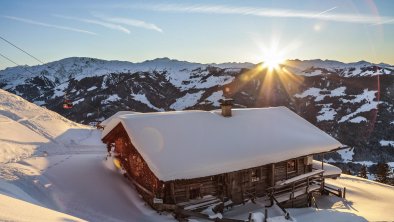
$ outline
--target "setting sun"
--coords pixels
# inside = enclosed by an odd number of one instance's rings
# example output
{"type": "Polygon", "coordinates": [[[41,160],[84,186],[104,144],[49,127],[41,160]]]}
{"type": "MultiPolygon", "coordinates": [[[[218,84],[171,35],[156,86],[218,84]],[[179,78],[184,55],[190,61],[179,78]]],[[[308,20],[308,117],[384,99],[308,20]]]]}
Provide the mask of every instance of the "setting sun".
{"type": "Polygon", "coordinates": [[[275,52],[269,52],[265,57],[262,64],[263,66],[263,68],[268,68],[270,70],[276,69],[280,67],[278,66],[284,62],[284,59],[279,53],[275,52]]]}
{"type": "Polygon", "coordinates": [[[280,64],[284,63],[285,59],[285,56],[288,54],[290,47],[280,48],[279,45],[279,41],[277,40],[272,40],[270,45],[267,46],[260,43],[260,48],[262,56],[260,61],[262,61],[261,66],[263,69],[267,69],[271,71],[275,69],[278,69],[280,64]]]}

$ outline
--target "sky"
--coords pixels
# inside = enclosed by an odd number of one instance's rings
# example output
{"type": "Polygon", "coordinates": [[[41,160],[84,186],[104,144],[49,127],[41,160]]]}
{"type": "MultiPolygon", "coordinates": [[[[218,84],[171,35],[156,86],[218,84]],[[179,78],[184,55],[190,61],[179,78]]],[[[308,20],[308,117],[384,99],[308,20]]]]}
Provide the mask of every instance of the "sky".
{"type": "MultiPolygon", "coordinates": [[[[306,0],[273,0],[269,1],[257,0],[242,1],[228,0],[193,1],[189,0],[177,1],[145,1],[69,0],[65,1],[51,0],[0,0],[0,37],[4,38],[28,52],[43,62],[48,62],[74,56],[137,62],[164,57],[201,63],[242,62],[258,63],[270,56],[277,56],[283,59],[327,59],[345,62],[353,62],[364,60],[375,63],[385,63],[394,64],[394,1],[351,0],[328,0],[324,1],[306,0]]],[[[0,39],[0,53],[20,65],[35,65],[40,63],[0,39]]],[[[0,56],[0,69],[16,65],[0,56]]]]}

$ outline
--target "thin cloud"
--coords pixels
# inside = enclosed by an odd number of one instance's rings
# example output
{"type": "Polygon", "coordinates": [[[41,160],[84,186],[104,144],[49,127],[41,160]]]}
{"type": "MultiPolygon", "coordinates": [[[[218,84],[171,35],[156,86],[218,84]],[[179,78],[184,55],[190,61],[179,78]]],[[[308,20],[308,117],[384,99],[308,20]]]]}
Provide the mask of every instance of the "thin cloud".
{"type": "Polygon", "coordinates": [[[327,10],[321,12],[316,15],[318,16],[324,14],[333,10],[337,8],[336,6],[334,7],[333,7],[327,10]]]}
{"type": "Polygon", "coordinates": [[[376,25],[389,24],[393,24],[394,23],[394,19],[389,19],[391,20],[381,21],[374,24],[371,25],[376,25]]]}
{"type": "Polygon", "coordinates": [[[34,20],[17,17],[11,16],[0,16],[7,19],[8,19],[22,22],[35,25],[52,28],[64,30],[69,31],[76,32],[93,35],[97,35],[98,34],[90,31],[75,28],[64,26],[57,25],[40,22],[34,20]]]}
{"type": "Polygon", "coordinates": [[[364,15],[334,13],[328,13],[336,8],[336,7],[320,12],[311,11],[291,10],[270,8],[250,7],[239,7],[223,5],[194,5],[172,4],[158,4],[148,5],[131,5],[130,8],[136,8],[155,11],[168,12],[196,13],[215,14],[245,15],[249,16],[270,17],[293,18],[315,19],[331,21],[352,23],[373,24],[381,23],[381,21],[388,21],[381,24],[393,24],[392,17],[388,17],[364,15]]]}
{"type": "Polygon", "coordinates": [[[99,18],[105,21],[115,23],[120,24],[137,27],[146,29],[153,30],[159,32],[163,32],[163,30],[155,24],[146,22],[145,21],[127,18],[117,17],[112,17],[95,14],[93,14],[94,16],[99,18]]]}
{"type": "Polygon", "coordinates": [[[87,19],[75,17],[59,15],[55,15],[53,16],[65,19],[78,21],[86,23],[93,24],[101,26],[114,30],[120,31],[125,33],[130,34],[130,30],[120,25],[106,22],[101,21],[97,20],[87,19]]]}

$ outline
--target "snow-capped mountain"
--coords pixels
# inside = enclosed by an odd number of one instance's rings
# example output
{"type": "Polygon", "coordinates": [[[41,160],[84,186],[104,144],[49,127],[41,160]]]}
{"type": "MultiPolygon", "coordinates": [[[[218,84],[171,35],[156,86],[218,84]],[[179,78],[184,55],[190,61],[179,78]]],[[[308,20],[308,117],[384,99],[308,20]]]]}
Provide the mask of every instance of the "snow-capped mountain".
{"type": "Polygon", "coordinates": [[[327,160],[344,162],[355,161],[383,161],[394,162],[394,67],[387,64],[374,64],[364,61],[352,63],[324,60],[290,60],[281,66],[281,71],[269,73],[261,69],[260,64],[242,63],[207,64],[193,63],[163,58],[136,63],[117,61],[108,61],[90,58],[68,58],[43,65],[8,68],[0,72],[0,87],[37,104],[53,110],[70,119],[83,123],[103,120],[120,110],[128,110],[144,112],[191,109],[214,109],[219,107],[219,100],[226,97],[235,98],[235,107],[287,106],[314,124],[355,149],[334,155],[326,156],[327,160]],[[68,110],[62,108],[65,95],[75,106],[68,110]]]}

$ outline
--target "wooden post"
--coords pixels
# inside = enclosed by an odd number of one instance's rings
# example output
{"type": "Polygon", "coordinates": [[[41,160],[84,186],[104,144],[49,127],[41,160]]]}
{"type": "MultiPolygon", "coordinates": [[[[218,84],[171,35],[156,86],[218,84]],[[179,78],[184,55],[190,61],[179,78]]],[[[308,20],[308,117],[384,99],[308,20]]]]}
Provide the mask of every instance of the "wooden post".
{"type": "Polygon", "coordinates": [[[266,207],[264,213],[264,222],[267,222],[268,215],[268,211],[266,207]]]}
{"type": "Polygon", "coordinates": [[[307,186],[306,191],[308,194],[309,190],[309,184],[310,182],[309,181],[310,177],[307,177],[307,186]]]}
{"type": "Polygon", "coordinates": [[[252,212],[249,212],[248,218],[248,222],[252,222],[252,212]]]}
{"type": "Polygon", "coordinates": [[[292,208],[294,208],[294,194],[295,184],[293,181],[292,188],[291,198],[292,202],[292,208]]]}
{"type": "Polygon", "coordinates": [[[344,199],[346,199],[346,187],[344,187],[343,198],[344,199]]]}
{"type": "Polygon", "coordinates": [[[288,169],[287,164],[288,164],[286,161],[285,172],[285,178],[287,181],[288,177],[288,169]]]}
{"type": "Polygon", "coordinates": [[[219,182],[217,188],[217,190],[220,190],[220,199],[223,204],[224,202],[224,186],[225,182],[224,179],[224,175],[222,174],[217,177],[219,181],[216,182],[219,182]]]}
{"type": "Polygon", "coordinates": [[[225,193],[226,197],[231,197],[231,185],[230,181],[231,181],[228,174],[226,173],[224,176],[225,189],[226,191],[225,193]]]}
{"type": "Polygon", "coordinates": [[[174,182],[171,182],[170,185],[170,191],[171,197],[174,203],[176,204],[175,193],[174,182]]]}
{"type": "Polygon", "coordinates": [[[241,174],[241,181],[240,179],[241,185],[240,183],[241,187],[241,190],[242,204],[245,204],[244,189],[244,185],[243,187],[244,183],[244,172],[239,173],[241,174]]]}
{"type": "Polygon", "coordinates": [[[321,167],[322,171],[324,169],[324,165],[323,167],[324,163],[324,154],[322,154],[321,167]]]}
{"type": "Polygon", "coordinates": [[[185,186],[186,198],[188,200],[190,200],[190,186],[188,185],[185,186]]]}
{"type": "Polygon", "coordinates": [[[271,165],[271,187],[274,187],[275,185],[275,165],[273,162],[271,165]]]}

